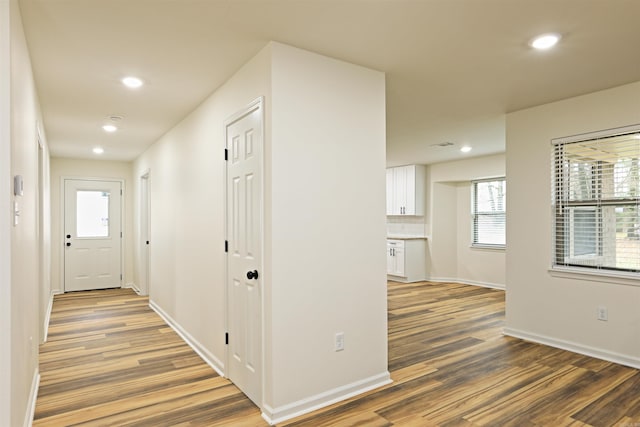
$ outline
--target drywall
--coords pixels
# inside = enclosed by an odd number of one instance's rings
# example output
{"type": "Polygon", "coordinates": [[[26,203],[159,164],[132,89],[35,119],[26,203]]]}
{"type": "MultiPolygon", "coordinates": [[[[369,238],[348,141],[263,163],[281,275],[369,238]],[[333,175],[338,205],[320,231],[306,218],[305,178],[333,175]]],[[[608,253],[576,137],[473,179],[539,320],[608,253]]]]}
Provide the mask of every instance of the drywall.
{"type": "Polygon", "coordinates": [[[52,240],[51,263],[51,289],[55,292],[64,292],[63,273],[64,238],[63,219],[64,192],[62,178],[93,178],[116,179],[124,180],[123,191],[123,255],[124,259],[123,280],[123,286],[133,282],[133,240],[134,236],[133,229],[133,205],[132,176],[132,163],[126,162],[78,159],[52,158],[51,163],[50,181],[51,189],[51,228],[52,240]]]}
{"type": "MultiPolygon", "coordinates": [[[[10,359],[7,367],[5,359],[3,369],[10,368],[10,383],[9,412],[3,414],[10,426],[29,425],[35,401],[38,381],[38,346],[42,316],[40,303],[42,286],[40,282],[40,229],[38,221],[39,185],[38,160],[38,124],[41,120],[31,65],[17,1],[10,1],[10,93],[10,162],[9,183],[13,175],[22,175],[24,187],[23,196],[14,196],[10,192],[10,204],[16,202],[20,212],[19,223],[7,230],[10,237],[11,282],[10,287],[10,340],[9,345],[10,359]]],[[[47,168],[48,155],[43,134],[43,168],[47,168]]],[[[44,241],[43,246],[48,246],[50,242],[44,241]]],[[[3,67],[2,74],[7,70],[3,67]]]]}
{"type": "MultiPolygon", "coordinates": [[[[224,183],[225,178],[224,147],[224,120],[261,95],[268,98],[270,93],[270,49],[266,48],[244,66],[228,81],[135,161],[133,173],[134,180],[135,232],[139,237],[140,177],[148,171],[150,176],[150,300],[196,343],[210,363],[224,371],[225,351],[225,276],[224,183]]],[[[136,275],[139,275],[140,252],[135,250],[136,275]]],[[[265,108],[268,116],[270,107],[265,108]]]]}
{"type": "Polygon", "coordinates": [[[12,199],[11,176],[11,104],[10,100],[11,82],[10,9],[10,4],[8,0],[0,0],[0,7],[0,395],[0,425],[10,425],[11,421],[11,289],[11,240],[9,236],[11,232],[12,222],[10,207],[12,199]]]}
{"type": "Polygon", "coordinates": [[[532,339],[640,366],[640,286],[619,284],[605,279],[594,281],[592,277],[570,278],[553,276],[550,272],[552,240],[551,203],[551,139],[640,123],[640,111],[637,104],[640,99],[640,82],[508,114],[507,119],[507,165],[508,187],[507,218],[507,333],[532,339]],[[600,304],[608,308],[609,320],[605,322],[596,319],[597,308],[600,304]]]}
{"type": "Polygon", "coordinates": [[[471,181],[505,176],[505,154],[497,154],[489,156],[477,157],[455,161],[428,165],[426,183],[426,215],[422,217],[394,218],[387,225],[388,229],[392,229],[401,234],[412,234],[406,231],[419,229],[423,227],[428,238],[427,271],[429,279],[436,281],[452,281],[501,288],[505,286],[505,250],[471,248],[472,231],[471,216],[471,181]]]}
{"type": "MultiPolygon", "coordinates": [[[[134,165],[134,205],[139,213],[140,176],[150,172],[150,299],[201,351],[212,365],[223,371],[226,352],[224,341],[225,326],[224,181],[224,121],[259,96],[265,97],[264,180],[264,270],[261,275],[265,311],[263,317],[265,376],[262,410],[271,422],[388,381],[387,362],[386,297],[384,250],[385,228],[384,218],[385,146],[384,74],[279,44],[270,43],[199,107],[137,159],[134,165]],[[334,352],[334,333],[345,332],[346,350],[334,352]]],[[[139,234],[139,220],[136,213],[135,230],[139,234]]],[[[141,257],[135,252],[136,267],[141,257]]]]}
{"type": "Polygon", "coordinates": [[[292,408],[305,409],[303,401],[316,399],[323,393],[334,393],[377,378],[379,382],[387,380],[387,349],[385,257],[385,81],[382,73],[276,43],[272,45],[272,133],[267,181],[271,183],[266,196],[270,201],[265,223],[272,225],[265,246],[271,286],[267,291],[266,327],[270,334],[266,344],[266,363],[272,376],[267,398],[276,418],[291,413],[292,408]],[[340,353],[333,350],[336,332],[344,332],[346,349],[340,353]]]}

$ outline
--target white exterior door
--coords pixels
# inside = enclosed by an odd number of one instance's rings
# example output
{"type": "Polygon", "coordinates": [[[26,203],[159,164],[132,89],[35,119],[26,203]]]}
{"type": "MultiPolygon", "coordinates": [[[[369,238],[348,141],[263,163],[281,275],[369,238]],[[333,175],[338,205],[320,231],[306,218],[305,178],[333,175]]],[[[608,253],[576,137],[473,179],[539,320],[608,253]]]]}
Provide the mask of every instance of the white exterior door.
{"type": "Polygon", "coordinates": [[[64,288],[64,292],[121,287],[121,182],[74,179],[64,179],[64,288]]]}
{"type": "Polygon", "coordinates": [[[228,366],[227,376],[257,405],[261,407],[262,391],[262,198],[262,147],[263,143],[262,128],[263,113],[262,100],[259,99],[226,123],[227,173],[227,187],[226,194],[228,254],[227,282],[228,348],[227,356],[228,366]]]}

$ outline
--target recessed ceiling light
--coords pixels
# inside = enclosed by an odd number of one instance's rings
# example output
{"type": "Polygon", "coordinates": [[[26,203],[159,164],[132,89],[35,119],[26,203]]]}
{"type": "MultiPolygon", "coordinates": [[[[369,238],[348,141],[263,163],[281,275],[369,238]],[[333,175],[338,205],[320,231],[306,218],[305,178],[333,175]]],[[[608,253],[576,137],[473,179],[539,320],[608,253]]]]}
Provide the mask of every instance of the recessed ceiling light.
{"type": "Polygon", "coordinates": [[[114,125],[110,124],[106,124],[102,126],[103,130],[110,133],[115,132],[117,129],[118,128],[114,125]]]}
{"type": "Polygon", "coordinates": [[[532,47],[539,50],[545,50],[550,48],[556,45],[561,38],[559,34],[553,33],[547,33],[549,34],[544,34],[537,37],[531,40],[530,45],[532,47]]]}
{"type": "Polygon", "coordinates": [[[94,147],[96,148],[92,148],[94,149],[92,150],[94,154],[102,154],[104,153],[104,149],[100,147],[94,147]]]}
{"type": "Polygon", "coordinates": [[[468,146],[463,146],[460,150],[461,152],[466,153],[470,152],[472,149],[472,147],[468,146]]]}
{"type": "Polygon", "coordinates": [[[124,85],[130,88],[138,88],[142,86],[144,82],[140,79],[136,77],[131,76],[127,76],[121,80],[124,85]]]}

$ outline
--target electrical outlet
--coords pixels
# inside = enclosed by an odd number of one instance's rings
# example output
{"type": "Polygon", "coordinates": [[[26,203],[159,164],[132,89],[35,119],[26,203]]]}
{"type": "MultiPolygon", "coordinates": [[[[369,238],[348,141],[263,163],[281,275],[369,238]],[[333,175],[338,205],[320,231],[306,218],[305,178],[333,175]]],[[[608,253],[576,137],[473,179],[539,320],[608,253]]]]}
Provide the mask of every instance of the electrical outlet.
{"type": "Polygon", "coordinates": [[[335,334],[335,351],[343,351],[344,349],[344,333],[340,332],[335,334]]]}
{"type": "Polygon", "coordinates": [[[597,315],[597,319],[603,321],[608,321],[608,312],[607,307],[603,306],[599,306],[598,308],[597,315]]]}

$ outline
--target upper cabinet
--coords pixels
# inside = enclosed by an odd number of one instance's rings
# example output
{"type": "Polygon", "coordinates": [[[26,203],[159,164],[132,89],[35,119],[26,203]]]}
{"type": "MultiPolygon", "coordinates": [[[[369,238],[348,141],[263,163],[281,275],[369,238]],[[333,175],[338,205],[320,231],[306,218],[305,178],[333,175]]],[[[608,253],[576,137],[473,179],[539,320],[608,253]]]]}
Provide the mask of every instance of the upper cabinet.
{"type": "Polygon", "coordinates": [[[425,167],[421,165],[407,165],[407,166],[388,168],[386,177],[387,197],[386,201],[387,207],[386,211],[387,215],[409,215],[420,216],[424,215],[424,211],[425,167]]]}

